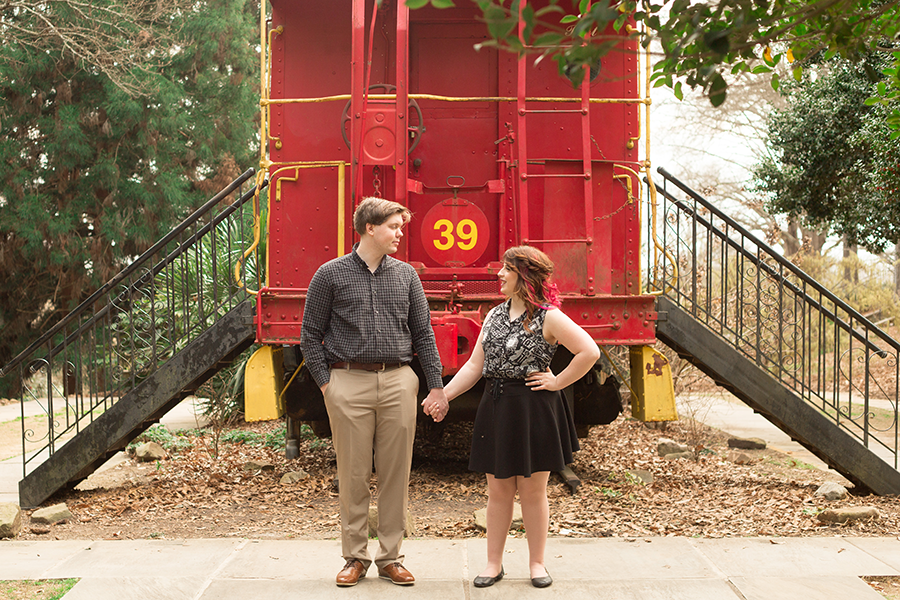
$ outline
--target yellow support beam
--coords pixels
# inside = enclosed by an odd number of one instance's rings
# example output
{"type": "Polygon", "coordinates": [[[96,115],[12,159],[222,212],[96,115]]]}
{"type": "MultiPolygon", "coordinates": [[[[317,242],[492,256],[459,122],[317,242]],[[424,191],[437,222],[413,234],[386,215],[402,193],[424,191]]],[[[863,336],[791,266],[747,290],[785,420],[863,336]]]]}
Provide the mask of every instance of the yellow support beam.
{"type": "Polygon", "coordinates": [[[631,379],[633,392],[632,397],[632,417],[645,422],[658,421],[674,421],[678,419],[675,403],[674,388],[669,361],[663,354],[648,346],[639,346],[630,348],[631,379]]]}
{"type": "Polygon", "coordinates": [[[255,352],[248,361],[245,368],[244,394],[245,412],[245,418],[247,422],[278,419],[284,415],[285,409],[282,393],[283,383],[283,374],[282,349],[268,345],[264,345],[255,352]]]}

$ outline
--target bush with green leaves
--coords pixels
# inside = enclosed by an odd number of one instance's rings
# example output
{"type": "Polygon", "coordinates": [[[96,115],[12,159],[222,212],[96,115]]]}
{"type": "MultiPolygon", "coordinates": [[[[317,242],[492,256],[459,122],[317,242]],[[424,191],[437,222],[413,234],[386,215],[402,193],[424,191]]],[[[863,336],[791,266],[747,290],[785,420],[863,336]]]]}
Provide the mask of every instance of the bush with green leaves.
{"type": "MultiPolygon", "coordinates": [[[[49,2],[4,3],[0,8],[0,98],[0,266],[6,280],[0,295],[0,363],[7,362],[173,227],[254,162],[255,119],[259,112],[258,4],[244,0],[142,3],[149,13],[138,12],[133,20],[105,21],[130,3],[99,0],[87,3],[49,2]],[[79,45],[91,32],[99,36],[89,51],[79,45]],[[65,32],[78,32],[75,45],[65,32]]],[[[16,395],[21,382],[9,377],[0,379],[0,395],[16,395]]]]}
{"type": "Polygon", "coordinates": [[[286,431],[286,425],[283,421],[280,426],[265,436],[265,446],[277,451],[283,451],[285,447],[286,431]]]}
{"type": "Polygon", "coordinates": [[[159,424],[153,425],[129,444],[127,449],[131,450],[147,442],[154,442],[160,445],[168,452],[174,454],[193,446],[188,436],[200,436],[204,435],[202,431],[194,430],[180,430],[174,433],[168,429],[165,425],[159,424]]]}

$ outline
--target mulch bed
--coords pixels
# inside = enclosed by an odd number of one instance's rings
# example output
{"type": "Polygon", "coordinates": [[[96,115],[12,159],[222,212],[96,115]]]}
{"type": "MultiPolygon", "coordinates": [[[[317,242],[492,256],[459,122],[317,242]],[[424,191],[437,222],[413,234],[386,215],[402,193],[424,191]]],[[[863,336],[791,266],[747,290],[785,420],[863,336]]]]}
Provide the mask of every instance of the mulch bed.
{"type": "MultiPolygon", "coordinates": [[[[611,425],[594,427],[583,443],[573,467],[581,481],[574,493],[560,478],[550,478],[551,535],[577,537],[702,536],[900,536],[900,504],[897,497],[850,496],[844,501],[828,502],[813,495],[824,481],[846,482],[838,474],[811,468],[773,450],[747,451],[753,463],[741,466],[730,461],[726,434],[686,422],[671,423],[664,430],[622,417],[611,425]],[[825,507],[875,505],[881,518],[844,525],[823,525],[815,517],[825,507]],[[697,453],[696,459],[667,460],[657,455],[656,444],[661,436],[688,443],[697,453]],[[653,483],[645,484],[628,472],[637,469],[649,471],[653,483]]],[[[102,475],[113,488],[62,492],[44,504],[66,502],[75,519],[49,527],[32,527],[28,521],[18,539],[207,538],[229,536],[275,539],[334,539],[340,536],[333,450],[327,440],[303,439],[298,460],[286,461],[281,451],[259,444],[223,441],[215,458],[210,433],[182,438],[185,448],[154,464],[130,461],[102,475]],[[280,484],[281,475],[301,469],[310,475],[298,483],[280,484]],[[270,462],[271,470],[244,470],[245,462],[270,462]]],[[[438,440],[425,428],[418,437],[410,488],[410,505],[419,538],[458,538],[484,535],[474,527],[472,513],[487,503],[483,476],[466,470],[470,426],[451,423],[438,440]]],[[[260,439],[276,430],[280,422],[244,424],[240,428],[260,439]]]]}

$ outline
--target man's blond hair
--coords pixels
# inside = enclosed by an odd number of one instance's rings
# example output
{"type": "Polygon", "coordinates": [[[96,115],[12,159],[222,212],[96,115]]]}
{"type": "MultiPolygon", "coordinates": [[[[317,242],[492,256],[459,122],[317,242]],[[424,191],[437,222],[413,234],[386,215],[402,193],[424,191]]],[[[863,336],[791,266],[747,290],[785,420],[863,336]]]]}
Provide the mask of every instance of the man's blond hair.
{"type": "Polygon", "coordinates": [[[408,208],[396,202],[376,197],[367,197],[362,200],[355,211],[353,217],[353,223],[355,231],[361,235],[365,235],[366,231],[366,225],[371,224],[377,226],[382,224],[395,214],[399,214],[402,216],[404,225],[410,221],[412,215],[408,208]]]}

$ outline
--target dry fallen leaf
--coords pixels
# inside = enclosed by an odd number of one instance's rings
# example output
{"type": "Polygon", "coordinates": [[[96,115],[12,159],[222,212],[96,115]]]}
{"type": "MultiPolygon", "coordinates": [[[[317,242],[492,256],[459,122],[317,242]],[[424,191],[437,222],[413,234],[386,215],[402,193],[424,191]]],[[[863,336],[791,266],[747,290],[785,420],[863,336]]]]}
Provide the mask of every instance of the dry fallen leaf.
{"type": "MultiPolygon", "coordinates": [[[[900,537],[900,505],[896,498],[868,496],[864,503],[876,506],[883,516],[880,521],[839,526],[819,524],[814,515],[824,507],[813,493],[825,480],[841,480],[835,473],[794,467],[789,457],[772,450],[754,451],[760,458],[753,466],[739,466],[718,458],[727,451],[726,435],[707,429],[701,442],[708,453],[699,460],[666,461],[654,453],[660,432],[634,420],[621,418],[609,426],[596,426],[582,442],[573,467],[582,483],[574,494],[554,475],[548,488],[552,536],[568,528],[570,535],[646,539],[650,536],[751,537],[829,536],[835,534],[900,537]],[[652,484],[638,484],[624,474],[634,468],[648,469],[654,477],[652,484]]],[[[339,536],[338,496],[334,488],[335,462],[330,443],[302,440],[298,460],[287,461],[280,452],[264,447],[223,445],[218,458],[212,458],[199,438],[186,436],[193,446],[167,460],[152,480],[135,476],[132,487],[65,492],[52,501],[64,501],[77,512],[74,521],[58,530],[63,539],[102,539],[127,534],[136,538],[161,537],[172,539],[222,536],[236,532],[245,537],[331,539],[339,536]],[[249,460],[272,463],[275,471],[244,478],[240,467],[249,460]],[[285,490],[278,483],[284,473],[302,468],[310,477],[285,490]]],[[[420,536],[432,538],[467,538],[485,535],[473,527],[472,513],[486,504],[485,476],[467,470],[471,426],[450,424],[438,444],[419,436],[410,484],[410,509],[420,536]]],[[[688,443],[688,428],[682,423],[671,423],[665,436],[688,443]]],[[[266,435],[280,425],[276,422],[240,425],[266,435]]],[[[121,469],[122,477],[135,475],[145,467],[129,461],[121,469]]],[[[371,490],[377,496],[377,477],[373,476],[371,490]]],[[[24,530],[20,537],[36,536],[24,530]]]]}

